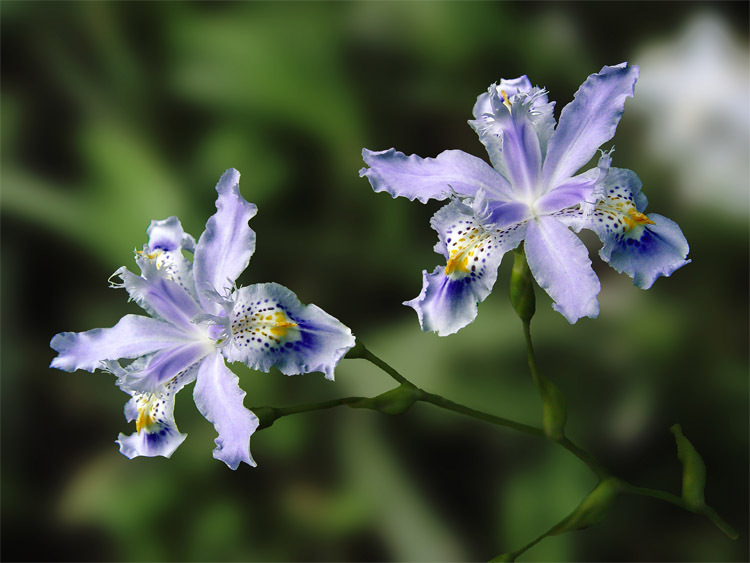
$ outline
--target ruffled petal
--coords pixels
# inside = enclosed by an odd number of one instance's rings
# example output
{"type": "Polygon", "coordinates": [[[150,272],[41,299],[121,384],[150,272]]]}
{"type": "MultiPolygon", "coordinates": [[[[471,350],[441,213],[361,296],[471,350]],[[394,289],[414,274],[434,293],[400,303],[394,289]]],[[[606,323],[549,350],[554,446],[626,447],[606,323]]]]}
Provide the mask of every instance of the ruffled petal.
{"type": "Polygon", "coordinates": [[[354,347],[355,341],[349,328],[315,305],[303,305],[292,291],[276,283],[264,283],[241,288],[233,294],[234,306],[229,318],[228,338],[222,352],[229,361],[240,361],[254,369],[267,372],[274,366],[287,375],[315,372],[324,372],[326,378],[332,380],[334,376],[334,368],[350,348],[354,347]]]}
{"type": "Polygon", "coordinates": [[[574,323],[583,316],[597,317],[599,313],[599,305],[596,297],[600,290],[600,283],[592,268],[586,247],[569,229],[554,217],[544,216],[529,222],[525,242],[525,250],[530,269],[537,282],[550,296],[554,301],[553,308],[562,314],[570,323],[574,323]]]}
{"type": "Polygon", "coordinates": [[[180,433],[175,425],[164,424],[153,430],[144,430],[128,435],[120,433],[116,442],[119,446],[121,453],[130,459],[140,456],[149,457],[161,456],[169,458],[185,439],[187,434],[180,433]]]}
{"type": "Polygon", "coordinates": [[[362,156],[369,168],[362,168],[359,173],[361,177],[367,177],[375,192],[386,191],[394,197],[400,196],[418,200],[424,203],[431,199],[443,200],[454,193],[465,196],[474,196],[479,189],[483,189],[500,199],[508,199],[512,193],[508,182],[485,161],[459,150],[446,150],[434,158],[422,158],[416,155],[407,156],[393,149],[375,152],[363,148],[362,156]]]}
{"type": "Polygon", "coordinates": [[[570,177],[593,157],[598,147],[613,137],[624,109],[625,99],[633,96],[634,86],[639,74],[638,67],[623,63],[612,67],[606,66],[598,73],[590,75],[575,94],[575,99],[562,110],[558,126],[550,140],[543,168],[544,184],[548,189],[552,189],[570,177]]]}
{"type": "Polygon", "coordinates": [[[221,460],[234,471],[242,461],[252,466],[257,466],[249,451],[250,438],[259,425],[259,421],[255,414],[243,406],[244,392],[239,386],[239,378],[226,367],[223,357],[217,352],[204,359],[198,367],[197,379],[194,391],[195,402],[202,415],[213,424],[218,434],[215,442],[217,447],[213,451],[214,458],[221,460]]]}
{"type": "MultiPolygon", "coordinates": [[[[119,434],[117,442],[123,455],[131,459],[138,456],[152,457],[161,456],[169,458],[188,435],[179,432],[174,419],[174,401],[176,392],[195,378],[195,369],[189,369],[176,376],[153,392],[147,393],[129,393],[133,396],[125,407],[125,416],[128,422],[136,421],[136,433],[129,435],[119,434]]],[[[124,369],[112,362],[107,366],[110,371],[122,378],[124,369]]]]}
{"type": "Polygon", "coordinates": [[[479,96],[473,110],[474,120],[469,121],[470,126],[477,132],[481,142],[485,145],[494,168],[506,178],[510,178],[505,158],[503,154],[503,133],[508,125],[509,109],[514,111],[529,121],[536,135],[542,158],[546,154],[547,144],[554,130],[555,125],[554,112],[554,102],[549,102],[546,91],[537,87],[532,88],[527,76],[511,80],[502,79],[499,84],[494,84],[484,93],[479,96]]]}
{"type": "Polygon", "coordinates": [[[477,314],[477,304],[488,296],[497,278],[497,269],[505,252],[517,246],[523,238],[525,230],[525,221],[505,228],[482,226],[472,209],[455,199],[436,213],[431,222],[440,237],[435,249],[446,257],[448,265],[438,267],[431,273],[423,272],[423,287],[420,295],[404,304],[416,310],[423,331],[435,331],[442,337],[454,333],[473,321],[477,314]]]}
{"type": "Polygon", "coordinates": [[[604,244],[599,253],[601,258],[619,272],[624,272],[634,280],[634,285],[647,290],[659,276],[670,276],[674,271],[688,263],[689,246],[678,225],[666,217],[654,214],[644,215],[647,201],[641,190],[641,180],[630,170],[613,168],[604,183],[605,196],[595,207],[593,214],[587,218],[584,227],[595,231],[604,244]]]}
{"type": "Polygon", "coordinates": [[[679,226],[669,219],[657,214],[649,214],[648,219],[653,223],[632,230],[620,238],[609,238],[600,251],[601,258],[619,272],[623,272],[633,278],[634,284],[643,289],[649,289],[658,277],[663,276],[668,277],[675,271],[691,261],[686,259],[689,250],[689,246],[679,226]]]}
{"type": "Polygon", "coordinates": [[[51,367],[71,372],[80,369],[92,372],[96,369],[102,367],[102,361],[135,358],[185,343],[187,340],[183,331],[165,322],[139,315],[125,315],[113,328],[95,329],[80,333],[66,332],[55,335],[49,345],[60,354],[50,362],[51,367]]]}
{"type": "Polygon", "coordinates": [[[239,191],[239,172],[234,169],[228,169],[221,177],[216,187],[218,194],[216,202],[217,212],[208,220],[205,230],[199,239],[196,247],[193,270],[199,301],[207,313],[219,313],[221,306],[205,293],[213,290],[222,292],[232,287],[237,278],[246,268],[255,248],[255,234],[247,223],[257,213],[257,207],[243,198],[239,191]]]}

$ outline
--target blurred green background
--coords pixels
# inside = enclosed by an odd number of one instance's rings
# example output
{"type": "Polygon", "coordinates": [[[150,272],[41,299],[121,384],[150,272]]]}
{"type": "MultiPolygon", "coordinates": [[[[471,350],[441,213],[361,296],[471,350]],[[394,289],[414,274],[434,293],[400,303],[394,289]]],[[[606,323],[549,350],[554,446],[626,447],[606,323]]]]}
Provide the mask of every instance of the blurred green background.
{"type": "MultiPolygon", "coordinates": [[[[118,431],[132,432],[121,412],[126,399],[107,374],[50,370],[49,339],[57,332],[110,326],[137,307],[105,280],[143,244],[148,221],[174,215],[197,237],[214,208],[214,185],[226,167],[240,169],[242,193],[260,208],[252,223],[258,248],[240,283],[278,281],[342,320],[374,351],[419,385],[479,409],[538,425],[540,405],[525,365],[522,331],[507,302],[508,259],[476,322],[449,339],[421,333],[413,311],[399,304],[420,292],[421,272],[439,263],[428,218],[439,208],[375,194],[358,174],[362,146],[432,156],[449,147],[486,157],[468,124],[474,101],[492,82],[525,74],[549,90],[559,112],[588,74],[625,60],[641,65],[641,77],[615,138],[615,164],[639,173],[652,210],[678,221],[691,244],[691,264],[645,293],[594,258],[602,283],[600,318],[569,325],[540,293],[534,328],[540,368],[568,396],[570,435],[623,477],[639,485],[679,492],[680,468],[669,426],[677,421],[704,458],[708,470],[707,501],[740,531],[740,540],[730,541],[706,520],[652,499],[623,497],[600,526],[546,540],[526,553],[521,561],[748,561],[748,3],[731,3],[429,3],[63,3],[6,1],[2,3],[2,559],[105,561],[369,560],[432,561],[482,560],[518,548],[564,516],[595,483],[584,465],[560,448],[420,404],[397,418],[344,408],[289,417],[252,437],[252,450],[259,466],[231,471],[211,457],[215,430],[196,412],[188,389],[178,398],[175,416],[188,438],[171,459],[125,459],[114,444],[118,431]]],[[[250,406],[292,404],[385,391],[393,383],[361,360],[344,360],[331,384],[318,374],[288,378],[235,366],[250,406]]]]}

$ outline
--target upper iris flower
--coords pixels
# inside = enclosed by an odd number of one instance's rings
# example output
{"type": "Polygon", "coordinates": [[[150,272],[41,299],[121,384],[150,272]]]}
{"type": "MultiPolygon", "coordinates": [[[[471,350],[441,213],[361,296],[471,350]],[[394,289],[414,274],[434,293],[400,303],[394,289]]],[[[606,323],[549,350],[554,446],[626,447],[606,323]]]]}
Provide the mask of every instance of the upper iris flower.
{"type": "Polygon", "coordinates": [[[255,247],[255,234],[247,225],[258,209],[239,193],[239,172],[230,168],[217,183],[217,212],[210,218],[198,242],[184,232],[177,217],[152,222],[147,231],[150,240],[135,257],[142,274],[137,276],[124,267],[113,274],[122,280],[112,287],[124,287],[132,298],[152,316],[126,315],[112,328],[56,334],[50,345],[59,353],[50,366],[67,371],[104,369],[118,375],[118,385],[132,397],[124,409],[128,421],[136,420],[136,434],[119,436],[120,451],[127,456],[170,456],[186,437],[177,430],[173,414],[175,393],[195,379],[194,399],[199,410],[216,428],[218,435],[213,455],[235,470],[241,461],[255,466],[249,450],[249,438],[259,424],[258,418],[242,405],[245,392],[238,386],[238,377],[226,367],[225,361],[240,361],[252,368],[267,372],[274,366],[287,375],[320,371],[332,380],[334,367],[356,341],[347,327],[314,305],[303,306],[291,290],[271,282],[237,289],[234,282],[248,264],[255,247]],[[192,263],[182,255],[184,250],[195,254],[192,263]]]}
{"type": "Polygon", "coordinates": [[[627,98],[632,96],[639,68],[622,63],[589,76],[573,99],[562,111],[557,125],[545,90],[532,86],[527,77],[501,81],[479,96],[473,110],[474,120],[469,122],[486,148],[493,166],[460,150],[446,150],[434,158],[409,157],[393,149],[377,152],[362,150],[365,163],[370,167],[360,170],[375,190],[422,201],[451,199],[430,221],[439,238],[434,251],[444,255],[448,263],[424,274],[423,289],[418,297],[405,303],[416,310],[423,330],[435,331],[440,335],[450,335],[474,320],[478,304],[491,292],[502,256],[525,240],[525,251],[532,275],[554,301],[553,307],[572,323],[585,316],[596,317],[600,311],[597,296],[601,286],[592,268],[586,247],[570,230],[590,229],[597,233],[604,244],[599,255],[618,271],[628,273],[639,288],[649,288],[658,276],[667,276],[685,264],[689,247],[677,224],[659,215],[645,215],[646,200],[638,177],[630,170],[610,168],[612,151],[602,152],[596,167],[577,175],[578,170],[590,161],[602,144],[613,137],[627,98]]]}

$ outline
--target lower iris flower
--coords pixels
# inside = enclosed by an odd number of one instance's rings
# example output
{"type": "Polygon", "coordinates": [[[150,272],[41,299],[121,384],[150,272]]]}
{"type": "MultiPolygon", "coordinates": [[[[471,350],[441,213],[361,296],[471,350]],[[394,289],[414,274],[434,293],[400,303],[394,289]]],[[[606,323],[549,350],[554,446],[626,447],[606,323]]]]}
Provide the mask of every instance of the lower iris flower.
{"type": "Polygon", "coordinates": [[[492,165],[462,151],[448,149],[434,158],[411,157],[392,149],[378,151],[362,150],[366,167],[359,172],[369,180],[374,190],[419,201],[450,199],[430,220],[439,238],[434,250],[445,257],[446,265],[424,273],[421,295],[405,304],[416,309],[422,329],[444,335],[452,334],[473,321],[477,314],[477,304],[488,296],[497,278],[497,269],[504,254],[523,242],[529,267],[537,282],[553,298],[553,307],[572,323],[585,316],[598,317],[600,283],[592,268],[586,247],[571,230],[591,229],[598,234],[604,244],[599,255],[618,271],[628,273],[639,288],[649,288],[658,276],[667,276],[687,263],[688,245],[677,224],[659,215],[645,215],[646,200],[638,177],[630,170],[611,168],[611,152],[602,152],[596,166],[581,174],[577,172],[592,159],[601,145],[613,137],[627,98],[632,96],[639,68],[622,63],[589,76],[575,95],[575,99],[563,109],[557,125],[545,90],[532,86],[527,77],[501,81],[479,96],[473,110],[474,118],[470,123],[487,149],[492,165]]]}
{"type": "Polygon", "coordinates": [[[187,436],[178,431],[173,414],[175,393],[195,380],[194,399],[199,411],[214,425],[218,435],[213,455],[235,470],[241,462],[256,466],[249,449],[250,437],[259,425],[258,417],[242,405],[245,393],[239,386],[239,379],[224,363],[238,361],[267,373],[273,366],[288,375],[320,371],[332,381],[335,366],[356,341],[347,327],[315,305],[302,305],[293,292],[275,282],[236,288],[235,281],[247,266],[255,248],[255,234],[247,225],[258,209],[239,193],[239,172],[230,168],[217,183],[217,211],[209,220],[198,242],[184,232],[177,217],[152,222],[147,231],[150,240],[136,256],[140,276],[122,267],[112,276],[120,279],[111,286],[125,288],[132,299],[151,316],[126,315],[114,327],[77,333],[67,332],[54,336],[50,346],[59,353],[50,366],[66,371],[103,369],[117,376],[117,385],[132,397],[124,409],[127,420],[136,422],[136,433],[118,437],[121,452],[129,458],[140,456],[170,456],[187,436]],[[195,254],[192,262],[183,255],[183,251],[195,254]]]}

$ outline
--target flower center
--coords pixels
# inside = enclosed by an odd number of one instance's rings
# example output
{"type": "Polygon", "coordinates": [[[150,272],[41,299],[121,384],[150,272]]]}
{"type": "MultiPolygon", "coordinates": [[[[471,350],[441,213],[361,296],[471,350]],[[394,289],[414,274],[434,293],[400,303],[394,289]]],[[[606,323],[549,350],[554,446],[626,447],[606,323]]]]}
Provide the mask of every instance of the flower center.
{"type": "Polygon", "coordinates": [[[246,340],[269,343],[281,344],[283,340],[291,340],[298,336],[298,324],[291,319],[284,310],[274,303],[255,303],[244,307],[235,313],[230,328],[232,334],[237,342],[246,340]]]}
{"type": "Polygon", "coordinates": [[[501,90],[500,93],[504,101],[503,102],[503,106],[504,104],[507,108],[510,113],[511,111],[511,103],[510,105],[509,99],[505,90],[501,90]]]}
{"type": "Polygon", "coordinates": [[[479,262],[485,250],[485,242],[490,238],[487,233],[480,233],[479,228],[475,227],[464,232],[458,231],[460,238],[448,243],[449,257],[445,270],[445,275],[455,278],[464,277],[471,274],[476,268],[475,262],[479,262]]]}
{"type": "Polygon", "coordinates": [[[139,434],[143,428],[148,432],[154,425],[162,423],[161,416],[163,412],[164,401],[156,394],[149,393],[140,396],[137,401],[138,416],[136,420],[136,429],[139,434]]]}
{"type": "Polygon", "coordinates": [[[603,212],[615,216],[611,219],[619,219],[625,231],[629,231],[639,226],[654,224],[654,221],[650,220],[647,216],[636,209],[632,202],[619,196],[613,198],[609,198],[597,205],[597,209],[603,212]]]}

